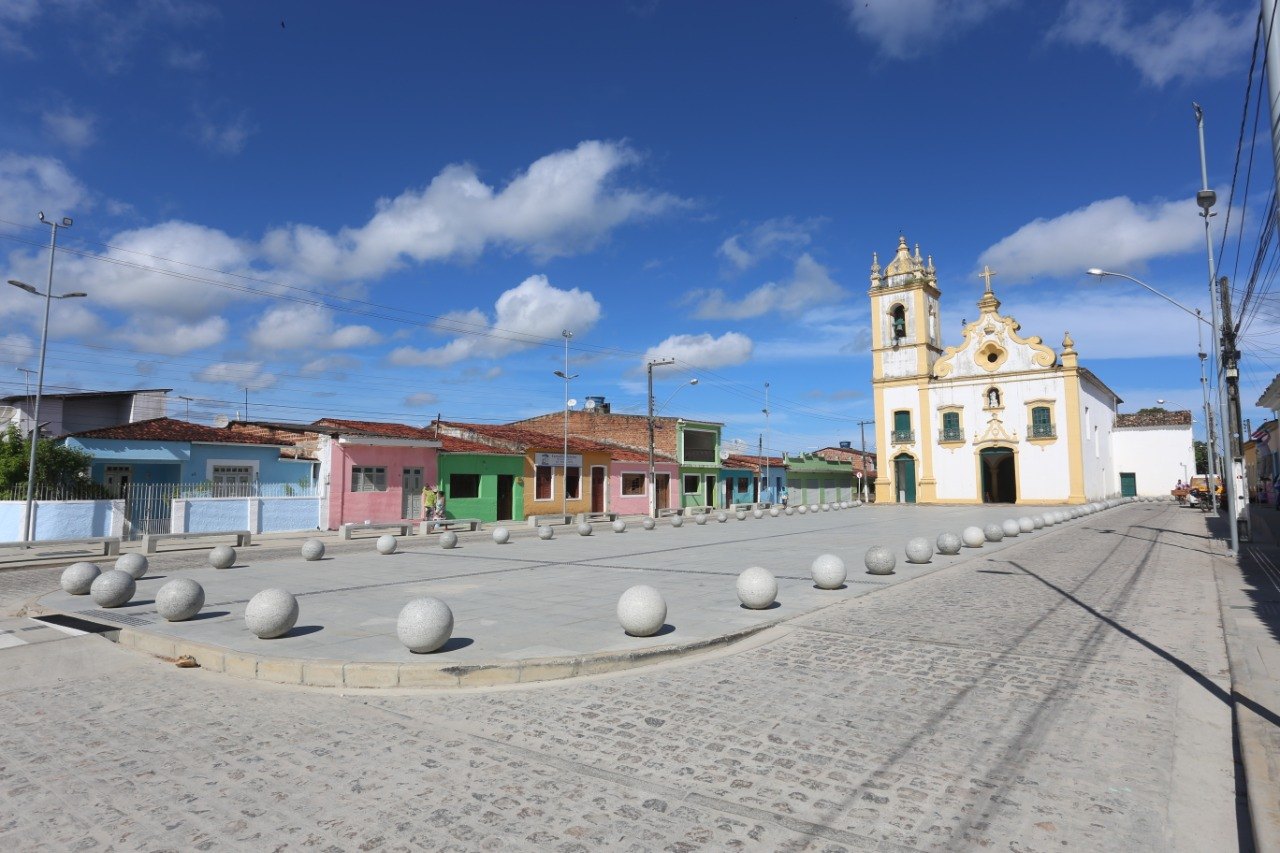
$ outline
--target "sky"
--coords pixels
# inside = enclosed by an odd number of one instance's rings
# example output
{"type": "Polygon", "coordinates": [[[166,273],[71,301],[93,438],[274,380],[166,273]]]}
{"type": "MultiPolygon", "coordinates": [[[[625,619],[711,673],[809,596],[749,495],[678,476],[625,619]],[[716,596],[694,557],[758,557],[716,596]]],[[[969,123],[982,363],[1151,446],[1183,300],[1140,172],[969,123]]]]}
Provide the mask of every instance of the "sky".
{"type": "MultiPolygon", "coordinates": [[[[36,215],[75,220],[58,234],[53,291],[89,294],[52,303],[46,379],[49,391],[172,387],[171,415],[209,423],[219,416],[295,421],[333,417],[425,423],[433,418],[500,422],[561,409],[565,330],[570,330],[569,397],[603,396],[615,411],[644,412],[648,358],[677,359],[654,374],[661,413],[725,423],[725,440],[794,453],[863,438],[858,422],[871,419],[868,266],[891,257],[901,233],[938,267],[944,344],[954,346],[983,289],[977,272],[989,263],[1004,311],[1056,349],[1068,330],[1084,363],[1124,399],[1121,412],[1156,405],[1192,409],[1202,430],[1195,319],[1131,283],[1082,275],[1091,266],[1132,274],[1191,308],[1209,308],[1205,229],[1194,201],[1201,179],[1193,100],[1204,106],[1209,184],[1219,192],[1212,238],[1225,275],[1247,277],[1273,175],[1265,121],[1244,114],[1258,4],[1233,0],[876,0],[385,3],[0,0],[0,273],[45,288],[50,230],[36,215]]],[[[26,394],[37,366],[43,299],[0,287],[0,394],[26,394]]],[[[1245,329],[1242,398],[1255,425],[1267,415],[1252,405],[1280,368],[1280,312],[1265,299],[1245,329]]]]}

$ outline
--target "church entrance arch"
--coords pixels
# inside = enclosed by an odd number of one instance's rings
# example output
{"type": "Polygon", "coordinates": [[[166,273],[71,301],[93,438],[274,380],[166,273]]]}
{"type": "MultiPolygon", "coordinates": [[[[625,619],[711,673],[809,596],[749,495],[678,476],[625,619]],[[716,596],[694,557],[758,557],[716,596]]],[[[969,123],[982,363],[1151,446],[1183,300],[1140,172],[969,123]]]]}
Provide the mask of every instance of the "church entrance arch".
{"type": "Polygon", "coordinates": [[[902,453],[894,458],[894,485],[898,502],[911,503],[916,503],[916,483],[915,460],[910,454],[902,453]]]}
{"type": "Polygon", "coordinates": [[[1015,503],[1017,499],[1015,457],[1012,449],[1004,447],[990,447],[980,451],[980,462],[982,485],[982,502],[987,503],[1015,503]]]}

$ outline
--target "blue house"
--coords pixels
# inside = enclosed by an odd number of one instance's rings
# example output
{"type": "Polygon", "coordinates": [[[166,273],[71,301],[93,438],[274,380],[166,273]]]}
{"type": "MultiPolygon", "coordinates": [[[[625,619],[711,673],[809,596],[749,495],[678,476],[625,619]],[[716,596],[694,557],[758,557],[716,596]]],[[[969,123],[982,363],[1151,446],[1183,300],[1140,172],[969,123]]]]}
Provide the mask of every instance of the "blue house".
{"type": "Polygon", "coordinates": [[[786,477],[785,461],[779,457],[728,454],[723,460],[719,474],[719,488],[727,506],[738,503],[752,503],[756,502],[773,503],[777,501],[786,477]]]}

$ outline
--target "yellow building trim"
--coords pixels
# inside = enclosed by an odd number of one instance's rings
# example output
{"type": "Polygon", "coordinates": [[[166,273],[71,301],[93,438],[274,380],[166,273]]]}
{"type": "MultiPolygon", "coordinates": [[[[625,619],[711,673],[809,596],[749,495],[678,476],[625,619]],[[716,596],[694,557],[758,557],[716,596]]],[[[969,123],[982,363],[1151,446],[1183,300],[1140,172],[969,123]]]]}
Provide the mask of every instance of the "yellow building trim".
{"type": "Polygon", "coordinates": [[[931,411],[929,404],[929,389],[927,380],[923,378],[919,381],[920,434],[921,462],[922,469],[918,475],[918,486],[916,498],[918,503],[933,503],[936,499],[936,480],[934,476],[932,452],[933,442],[931,411]]]}
{"type": "MultiPolygon", "coordinates": [[[[1080,380],[1073,353],[1071,353],[1072,365],[1063,367],[1063,385],[1065,398],[1066,422],[1064,434],[1068,450],[1069,489],[1067,500],[1068,504],[1085,504],[1082,423],[1080,408],[1080,380]]],[[[1064,366],[1067,360],[1064,352],[1064,366]]]]}
{"type": "Polygon", "coordinates": [[[873,388],[875,426],[876,432],[875,445],[877,449],[877,477],[872,484],[876,501],[887,501],[893,493],[892,488],[892,477],[890,473],[892,466],[885,463],[884,459],[885,455],[880,449],[887,432],[882,432],[886,424],[883,386],[878,386],[873,388]]]}

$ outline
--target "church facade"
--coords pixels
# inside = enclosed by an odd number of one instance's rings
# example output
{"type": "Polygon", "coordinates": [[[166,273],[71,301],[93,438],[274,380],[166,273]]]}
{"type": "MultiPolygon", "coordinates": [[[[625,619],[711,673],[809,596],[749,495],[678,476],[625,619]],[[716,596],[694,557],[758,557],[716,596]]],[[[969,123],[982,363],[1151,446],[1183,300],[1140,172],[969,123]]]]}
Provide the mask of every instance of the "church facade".
{"type": "Polygon", "coordinates": [[[939,306],[941,295],[932,258],[922,259],[918,244],[913,255],[901,236],[894,258],[882,269],[874,254],[870,279],[873,386],[879,460],[875,489],[877,501],[940,504],[1008,503],[1029,504],[1079,504],[1116,494],[1117,474],[1113,468],[1112,430],[1120,398],[1080,363],[1069,334],[1064,334],[1060,353],[1034,337],[1022,337],[1017,320],[1000,312],[1001,304],[990,286],[994,271],[984,270],[986,289],[977,306],[978,318],[964,325],[962,342],[944,350],[941,341],[939,306]]]}

